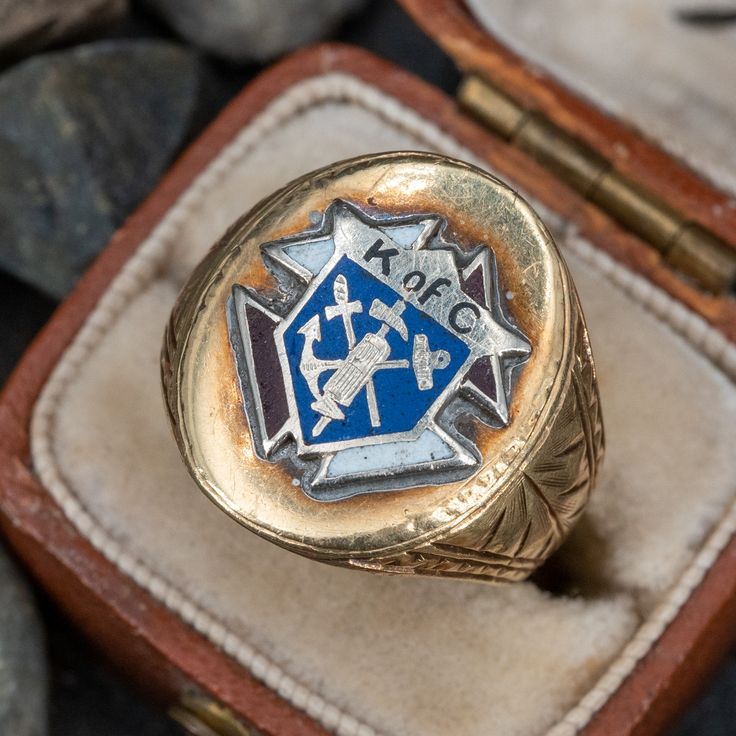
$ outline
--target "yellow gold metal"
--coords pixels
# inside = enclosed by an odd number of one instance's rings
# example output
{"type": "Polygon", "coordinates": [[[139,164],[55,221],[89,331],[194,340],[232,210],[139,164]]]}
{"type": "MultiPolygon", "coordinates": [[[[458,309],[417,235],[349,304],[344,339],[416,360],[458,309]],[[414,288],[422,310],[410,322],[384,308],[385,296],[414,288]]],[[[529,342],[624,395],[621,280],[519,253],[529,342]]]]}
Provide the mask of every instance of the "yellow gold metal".
{"type": "Polygon", "coordinates": [[[587,501],[603,452],[603,434],[594,366],[584,320],[570,275],[546,228],[521,197],[499,181],[470,165],[435,155],[409,152],[370,156],[334,164],[291,183],[242,217],[197,268],[177,301],[166,335],[162,356],[162,377],[167,406],[180,450],[193,479],[218,506],[250,530],[294,552],[328,563],[373,571],[497,581],[523,580],[554,551],[577,519],[587,501]],[[239,392],[226,324],[226,304],[233,284],[240,283],[262,290],[277,286],[261,259],[260,245],[309,229],[311,213],[322,212],[336,199],[347,200],[364,211],[403,216],[432,213],[443,217],[451,239],[466,250],[484,244],[493,249],[511,316],[533,347],[514,388],[508,425],[498,430],[472,418],[473,439],[483,458],[478,471],[465,480],[357,496],[329,503],[315,501],[296,488],[284,466],[257,458],[239,392]]]}
{"type": "Polygon", "coordinates": [[[191,736],[250,736],[252,732],[238,720],[230,710],[208,697],[199,694],[187,693],[181,697],[180,702],[172,706],[169,710],[169,716],[184,728],[187,734],[191,736]]]}
{"type": "Polygon", "coordinates": [[[464,78],[458,91],[459,103],[494,132],[518,146],[585,197],[658,250],[672,267],[694,280],[703,288],[714,293],[726,292],[736,286],[736,251],[718,237],[701,226],[688,220],[656,196],[614,169],[612,163],[578,139],[568,134],[538,112],[527,109],[476,74],[464,78]]]}

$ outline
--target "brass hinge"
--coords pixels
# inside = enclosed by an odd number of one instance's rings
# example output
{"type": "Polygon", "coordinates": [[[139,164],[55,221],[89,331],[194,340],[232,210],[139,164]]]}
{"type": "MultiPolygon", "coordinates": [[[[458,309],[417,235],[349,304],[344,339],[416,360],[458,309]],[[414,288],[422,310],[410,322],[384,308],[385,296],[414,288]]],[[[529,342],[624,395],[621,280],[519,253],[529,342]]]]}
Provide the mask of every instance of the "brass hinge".
{"type": "Polygon", "coordinates": [[[256,736],[255,732],[243,724],[229,709],[210,698],[196,693],[186,693],[181,696],[180,702],[172,706],[169,710],[170,717],[184,728],[185,733],[191,736],[256,736]]]}
{"type": "Polygon", "coordinates": [[[493,132],[519,147],[585,197],[658,250],[669,265],[694,280],[704,289],[720,295],[733,290],[736,285],[736,251],[713,233],[679,213],[655,195],[616,170],[611,162],[580,140],[568,134],[540,113],[525,108],[479,76],[470,75],[463,80],[458,91],[459,104],[493,132]]]}

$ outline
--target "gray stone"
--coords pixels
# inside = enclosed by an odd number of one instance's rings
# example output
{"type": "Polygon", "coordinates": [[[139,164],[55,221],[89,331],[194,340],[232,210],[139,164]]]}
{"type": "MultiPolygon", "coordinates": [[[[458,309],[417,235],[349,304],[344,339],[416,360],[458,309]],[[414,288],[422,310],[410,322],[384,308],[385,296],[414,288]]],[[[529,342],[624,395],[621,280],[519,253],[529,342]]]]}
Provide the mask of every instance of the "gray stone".
{"type": "Polygon", "coordinates": [[[196,105],[200,65],[195,52],[169,43],[154,41],[117,41],[80,46],[68,51],[39,56],[17,65],[0,78],[0,266],[51,295],[62,297],[137,203],[147,195],[186,138],[196,105]]]}
{"type": "Polygon", "coordinates": [[[42,630],[29,589],[7,556],[4,549],[0,546],[0,733],[16,736],[41,736],[47,733],[47,698],[48,684],[42,630]]]}
{"type": "Polygon", "coordinates": [[[232,61],[264,61],[291,50],[324,38],[348,15],[364,5],[365,0],[207,0],[147,0],[148,4],[162,16],[181,35],[196,45],[214,54],[232,61]]]}
{"type": "Polygon", "coordinates": [[[5,57],[27,54],[63,39],[78,37],[91,31],[110,24],[126,15],[128,5],[127,0],[0,0],[0,56],[5,57]]]}

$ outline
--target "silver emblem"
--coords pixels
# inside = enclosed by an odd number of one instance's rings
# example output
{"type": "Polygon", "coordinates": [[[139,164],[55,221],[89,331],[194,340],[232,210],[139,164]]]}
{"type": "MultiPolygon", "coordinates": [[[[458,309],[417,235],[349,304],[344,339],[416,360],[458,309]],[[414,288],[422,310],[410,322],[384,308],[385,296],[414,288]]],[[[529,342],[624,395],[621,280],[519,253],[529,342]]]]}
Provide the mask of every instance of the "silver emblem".
{"type": "Polygon", "coordinates": [[[509,423],[509,401],[516,373],[532,349],[501,307],[494,255],[483,245],[468,254],[442,239],[443,220],[439,216],[370,218],[351,205],[338,200],[328,208],[318,229],[262,246],[264,260],[280,284],[283,297],[268,299],[237,283],[228,306],[229,328],[245,408],[258,456],[288,466],[305,493],[319,500],[336,500],[362,493],[449,482],[469,476],[480,465],[480,452],[456,424],[461,416],[470,415],[499,428],[509,423]]]}
{"type": "Polygon", "coordinates": [[[368,332],[357,344],[352,324],[352,313],[363,313],[363,304],[359,301],[348,301],[348,285],[344,275],[338,274],[334,281],[335,304],[325,307],[324,314],[327,320],[341,316],[349,353],[341,360],[322,360],[315,357],[313,344],[321,339],[319,315],[315,315],[299,331],[305,338],[299,368],[306,381],[315,400],[310,406],[321,415],[312,432],[312,436],[318,437],[331,420],[345,420],[345,415],[339,406],[350,407],[358,394],[364,387],[372,427],[380,427],[381,423],[373,376],[376,371],[394,368],[408,368],[410,363],[406,359],[388,360],[391,349],[385,335],[391,326],[407,339],[407,329],[400,316],[406,305],[398,300],[392,310],[376,298],[371,306],[369,314],[384,323],[376,332],[368,332]],[[323,389],[319,389],[319,379],[325,371],[333,371],[323,389]]]}

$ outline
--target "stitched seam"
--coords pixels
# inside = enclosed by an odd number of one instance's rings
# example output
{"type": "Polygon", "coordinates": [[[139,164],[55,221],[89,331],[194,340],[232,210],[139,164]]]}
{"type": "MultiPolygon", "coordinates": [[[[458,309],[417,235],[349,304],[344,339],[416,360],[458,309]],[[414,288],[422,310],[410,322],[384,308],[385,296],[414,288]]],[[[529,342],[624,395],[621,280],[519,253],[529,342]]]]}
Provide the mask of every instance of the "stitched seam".
{"type": "MultiPolygon", "coordinates": [[[[415,138],[419,144],[484,167],[484,163],[455,140],[393,98],[345,74],[333,73],[302,82],[273,102],[244,129],[191,184],[116,277],[55,368],[38,401],[31,422],[32,457],[37,475],[81,534],[123,572],[282,697],[340,736],[377,736],[374,729],[332,705],[300,683],[217,620],[212,614],[186,597],[177,588],[125,550],[87,510],[66,483],[56,462],[52,440],[56,413],[64,393],[78,369],[125,307],[158,276],[178,233],[199,200],[269,133],[314,105],[332,102],[353,103],[415,138]]],[[[548,736],[569,736],[578,732],[626,677],[659,636],[700,581],[736,529],[736,502],[667,596],[588,693],[548,732],[548,736]]],[[[634,274],[568,230],[563,241],[578,256],[699,349],[727,375],[736,379],[736,348],[706,322],[641,277],[634,274]]],[[[536,204],[548,221],[556,219],[536,204]]]]}

